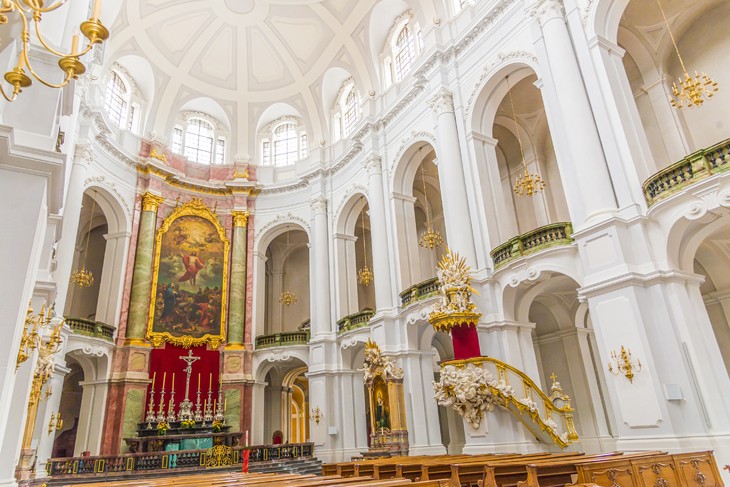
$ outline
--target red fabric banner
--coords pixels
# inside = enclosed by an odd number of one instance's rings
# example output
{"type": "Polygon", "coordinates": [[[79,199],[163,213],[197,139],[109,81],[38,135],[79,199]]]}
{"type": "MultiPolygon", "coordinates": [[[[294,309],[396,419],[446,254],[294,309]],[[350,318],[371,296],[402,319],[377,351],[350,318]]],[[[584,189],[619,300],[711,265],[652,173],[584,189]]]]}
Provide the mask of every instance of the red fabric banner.
{"type": "Polygon", "coordinates": [[[476,327],[473,323],[465,323],[460,326],[451,328],[451,333],[454,352],[454,358],[458,360],[462,360],[471,358],[481,356],[479,339],[476,327]]]}
{"type": "MultiPolygon", "coordinates": [[[[186,375],[184,371],[187,365],[180,357],[187,356],[190,349],[194,357],[200,357],[200,359],[193,362],[190,384],[189,398],[195,405],[199,376],[200,378],[201,400],[201,409],[206,398],[209,386],[211,383],[212,399],[217,401],[220,369],[220,353],[216,350],[207,350],[205,346],[187,349],[166,343],[163,348],[159,348],[151,350],[150,365],[150,379],[156,374],[154,386],[155,394],[155,412],[159,411],[159,404],[160,392],[165,374],[165,402],[164,409],[166,413],[169,405],[171,387],[174,373],[175,407],[175,413],[179,413],[179,404],[184,400],[186,375]]],[[[149,387],[148,390],[144,414],[146,415],[149,402],[149,387]]]]}

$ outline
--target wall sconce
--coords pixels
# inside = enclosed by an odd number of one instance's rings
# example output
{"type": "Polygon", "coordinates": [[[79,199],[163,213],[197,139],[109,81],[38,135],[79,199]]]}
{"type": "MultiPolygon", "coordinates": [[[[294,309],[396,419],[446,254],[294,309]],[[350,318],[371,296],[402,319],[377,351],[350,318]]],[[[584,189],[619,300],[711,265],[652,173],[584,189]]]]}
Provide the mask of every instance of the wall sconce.
{"type": "Polygon", "coordinates": [[[310,414],[311,414],[311,418],[315,421],[316,424],[319,424],[323,418],[323,416],[319,407],[314,407],[316,408],[313,408],[310,414]]]}
{"type": "Polygon", "coordinates": [[[63,428],[63,420],[61,417],[61,413],[55,414],[57,413],[52,412],[50,420],[48,426],[48,433],[49,435],[55,430],[57,431],[63,428]]]}
{"type": "Polygon", "coordinates": [[[608,365],[608,369],[612,374],[616,375],[623,374],[632,384],[636,372],[640,372],[642,367],[640,360],[636,360],[635,364],[632,360],[632,355],[630,349],[627,349],[622,345],[619,353],[617,354],[615,350],[611,352],[611,360],[608,365]]]}

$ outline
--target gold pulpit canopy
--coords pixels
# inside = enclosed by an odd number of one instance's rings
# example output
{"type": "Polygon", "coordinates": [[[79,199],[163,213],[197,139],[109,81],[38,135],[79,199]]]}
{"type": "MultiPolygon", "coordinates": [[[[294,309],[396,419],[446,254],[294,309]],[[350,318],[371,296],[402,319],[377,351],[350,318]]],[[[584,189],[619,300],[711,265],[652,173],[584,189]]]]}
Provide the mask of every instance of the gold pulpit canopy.
{"type": "Polygon", "coordinates": [[[442,300],[429,315],[428,319],[436,331],[449,332],[451,328],[460,326],[465,323],[476,325],[482,315],[477,310],[476,306],[471,300],[471,294],[479,294],[471,285],[471,270],[462,256],[448,248],[441,258],[436,271],[439,284],[439,290],[442,295],[442,300]]]}

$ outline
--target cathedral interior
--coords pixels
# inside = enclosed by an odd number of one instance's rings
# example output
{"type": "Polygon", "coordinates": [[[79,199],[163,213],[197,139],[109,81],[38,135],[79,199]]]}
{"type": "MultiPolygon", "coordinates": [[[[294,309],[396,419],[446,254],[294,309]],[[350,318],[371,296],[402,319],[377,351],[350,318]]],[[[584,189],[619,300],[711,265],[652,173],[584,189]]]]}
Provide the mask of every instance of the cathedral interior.
{"type": "Polygon", "coordinates": [[[721,486],[730,476],[730,245],[730,65],[730,1],[715,0],[2,0],[0,9],[0,224],[0,323],[8,334],[0,343],[0,486],[83,485],[333,485],[691,487],[721,486]]]}

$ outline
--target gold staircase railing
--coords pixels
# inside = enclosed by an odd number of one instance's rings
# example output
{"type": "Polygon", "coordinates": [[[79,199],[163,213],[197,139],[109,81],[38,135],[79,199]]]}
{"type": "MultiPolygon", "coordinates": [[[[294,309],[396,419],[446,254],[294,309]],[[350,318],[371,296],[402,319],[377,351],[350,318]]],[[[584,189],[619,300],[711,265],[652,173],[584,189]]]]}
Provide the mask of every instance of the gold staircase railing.
{"type": "Polygon", "coordinates": [[[552,443],[564,449],[580,439],[574,425],[570,397],[563,393],[559,383],[554,380],[550,397],[543,392],[527,374],[506,363],[491,357],[477,357],[465,360],[456,360],[441,362],[442,367],[450,365],[461,368],[471,364],[486,369],[495,377],[496,386],[488,386],[498,405],[512,413],[540,441],[547,444],[552,443]]]}

